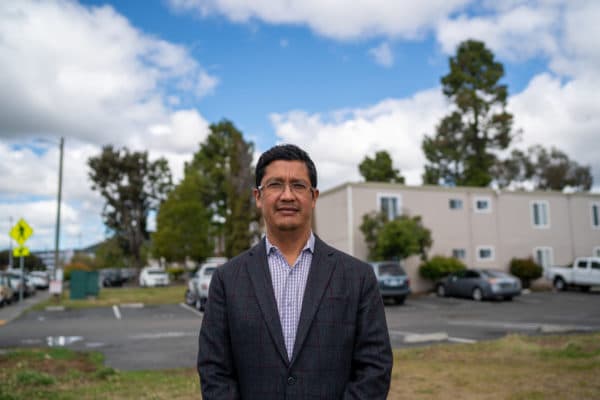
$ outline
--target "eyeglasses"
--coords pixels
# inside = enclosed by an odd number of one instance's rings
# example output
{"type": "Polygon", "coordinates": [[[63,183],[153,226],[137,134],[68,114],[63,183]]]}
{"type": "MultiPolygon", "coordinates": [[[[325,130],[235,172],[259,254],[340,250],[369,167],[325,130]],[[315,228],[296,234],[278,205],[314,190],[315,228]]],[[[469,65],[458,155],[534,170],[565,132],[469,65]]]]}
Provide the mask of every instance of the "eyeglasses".
{"type": "Polygon", "coordinates": [[[285,191],[287,185],[293,193],[297,195],[305,195],[310,192],[312,193],[313,189],[310,185],[305,182],[301,181],[294,181],[287,183],[280,181],[271,181],[263,185],[258,186],[257,188],[259,191],[263,191],[267,194],[278,195],[285,191]]]}

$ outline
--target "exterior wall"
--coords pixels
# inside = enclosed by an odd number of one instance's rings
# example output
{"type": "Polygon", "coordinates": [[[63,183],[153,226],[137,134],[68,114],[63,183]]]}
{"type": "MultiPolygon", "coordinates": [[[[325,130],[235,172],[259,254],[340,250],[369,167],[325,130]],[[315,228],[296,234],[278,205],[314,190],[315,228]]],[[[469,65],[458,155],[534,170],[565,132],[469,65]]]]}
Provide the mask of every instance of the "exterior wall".
{"type": "Polygon", "coordinates": [[[351,245],[351,238],[349,234],[349,227],[355,225],[348,217],[348,206],[347,202],[349,197],[348,191],[351,191],[350,186],[345,186],[329,191],[327,195],[318,198],[315,208],[315,215],[313,223],[315,233],[318,235],[330,245],[338,249],[347,253],[352,254],[351,245]]]}
{"type": "MultiPolygon", "coordinates": [[[[600,228],[592,226],[591,208],[593,203],[600,204],[600,194],[565,194],[558,192],[504,192],[483,188],[449,188],[430,186],[413,187],[387,183],[357,183],[345,185],[322,193],[317,203],[315,231],[328,243],[361,259],[367,260],[367,248],[359,228],[364,214],[378,210],[380,196],[393,196],[398,198],[402,215],[422,216],[423,223],[432,233],[433,245],[427,254],[452,256],[454,249],[465,249],[465,264],[474,267],[508,270],[510,261],[514,257],[535,257],[535,248],[551,248],[552,264],[568,264],[577,256],[592,255],[595,249],[600,248],[600,228]],[[547,207],[548,223],[546,227],[533,226],[532,202],[543,202],[547,207]],[[482,246],[490,247],[494,250],[492,259],[483,260],[477,257],[477,251],[482,246]],[[491,207],[485,212],[477,211],[475,202],[479,199],[487,199],[491,207]],[[462,200],[462,209],[450,209],[450,199],[462,200]]],[[[423,280],[418,276],[419,257],[412,257],[403,261],[415,292],[431,289],[431,283],[423,280]]]]}

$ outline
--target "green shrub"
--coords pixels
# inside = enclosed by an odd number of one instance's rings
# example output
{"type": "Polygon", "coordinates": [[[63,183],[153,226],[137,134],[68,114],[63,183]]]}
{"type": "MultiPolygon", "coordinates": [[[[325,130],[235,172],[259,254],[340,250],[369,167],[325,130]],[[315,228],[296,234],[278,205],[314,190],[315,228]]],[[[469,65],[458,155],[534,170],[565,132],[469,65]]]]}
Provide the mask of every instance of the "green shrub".
{"type": "Polygon", "coordinates": [[[529,288],[531,281],[532,281],[541,277],[543,272],[543,268],[536,263],[531,257],[527,258],[513,258],[510,263],[510,272],[521,279],[522,285],[525,288],[529,288]]]}
{"type": "Polygon", "coordinates": [[[175,266],[173,267],[169,267],[168,266],[167,271],[171,279],[171,280],[176,281],[182,276],[185,271],[183,267],[175,266]]]}
{"type": "Polygon", "coordinates": [[[435,256],[429,260],[421,264],[419,268],[420,276],[426,279],[434,281],[444,277],[455,271],[466,269],[466,266],[459,260],[453,257],[435,256]]]}

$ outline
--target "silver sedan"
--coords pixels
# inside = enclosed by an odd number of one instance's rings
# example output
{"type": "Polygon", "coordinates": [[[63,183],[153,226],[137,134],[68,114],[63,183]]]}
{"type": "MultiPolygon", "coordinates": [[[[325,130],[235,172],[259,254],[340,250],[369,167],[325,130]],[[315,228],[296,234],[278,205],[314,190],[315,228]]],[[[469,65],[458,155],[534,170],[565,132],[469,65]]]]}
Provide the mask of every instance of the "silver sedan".
{"type": "Polygon", "coordinates": [[[472,298],[473,300],[480,301],[484,299],[499,299],[512,300],[513,297],[521,294],[521,282],[518,278],[505,272],[495,270],[473,269],[467,269],[455,272],[440,280],[436,284],[436,292],[439,297],[451,296],[472,298]]]}

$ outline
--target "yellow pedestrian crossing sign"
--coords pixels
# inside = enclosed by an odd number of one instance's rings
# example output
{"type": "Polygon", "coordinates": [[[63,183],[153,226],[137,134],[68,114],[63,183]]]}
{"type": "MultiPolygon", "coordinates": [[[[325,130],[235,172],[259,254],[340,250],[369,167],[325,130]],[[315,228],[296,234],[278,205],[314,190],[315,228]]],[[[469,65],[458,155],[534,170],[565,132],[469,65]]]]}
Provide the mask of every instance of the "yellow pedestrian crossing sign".
{"type": "Polygon", "coordinates": [[[33,233],[33,229],[29,225],[22,217],[10,231],[10,235],[18,244],[22,246],[33,233]]]}
{"type": "Polygon", "coordinates": [[[24,246],[20,246],[13,249],[13,256],[16,257],[22,257],[29,256],[30,254],[29,248],[24,246]]]}

